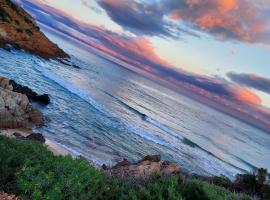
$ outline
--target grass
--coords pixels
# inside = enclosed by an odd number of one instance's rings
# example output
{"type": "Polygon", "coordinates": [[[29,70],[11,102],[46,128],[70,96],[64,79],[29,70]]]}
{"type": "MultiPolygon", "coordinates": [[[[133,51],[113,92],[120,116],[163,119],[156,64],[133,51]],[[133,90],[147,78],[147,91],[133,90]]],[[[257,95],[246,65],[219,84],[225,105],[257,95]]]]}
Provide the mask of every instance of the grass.
{"type": "Polygon", "coordinates": [[[244,200],[251,199],[250,197],[237,194],[218,186],[197,180],[184,180],[178,175],[170,177],[154,176],[146,183],[142,185],[133,185],[125,182],[115,177],[106,176],[102,171],[95,168],[82,158],[73,159],[71,156],[54,156],[47,148],[47,147],[35,142],[25,141],[20,141],[0,136],[0,191],[10,192],[19,195],[24,199],[29,199],[38,200],[42,199],[51,200],[60,200],[64,199],[71,200],[84,200],[91,199],[95,200],[118,199],[137,200],[141,199],[150,200],[162,199],[179,200],[183,199],[188,200],[244,200]]]}

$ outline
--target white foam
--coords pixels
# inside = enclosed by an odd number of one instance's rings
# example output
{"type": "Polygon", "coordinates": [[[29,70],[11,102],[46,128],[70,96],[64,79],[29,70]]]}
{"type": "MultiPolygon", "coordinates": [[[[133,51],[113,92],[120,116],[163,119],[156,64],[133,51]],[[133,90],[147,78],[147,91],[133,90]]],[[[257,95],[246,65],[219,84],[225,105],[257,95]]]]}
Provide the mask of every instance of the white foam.
{"type": "Polygon", "coordinates": [[[176,133],[164,125],[157,121],[149,117],[146,117],[145,120],[155,126],[169,134],[181,140],[185,139],[184,138],[184,137],[180,135],[177,133],[176,133]]]}
{"type": "Polygon", "coordinates": [[[52,70],[48,70],[43,67],[36,67],[36,71],[37,69],[42,75],[58,84],[72,93],[78,96],[87,102],[95,108],[101,112],[106,113],[107,113],[104,108],[93,99],[91,97],[90,92],[85,89],[77,85],[71,81],[64,77],[51,71],[52,70]]]}
{"type": "Polygon", "coordinates": [[[167,140],[163,137],[159,135],[157,135],[148,131],[146,131],[143,129],[131,124],[127,125],[128,131],[132,132],[139,136],[144,138],[157,144],[164,145],[162,146],[170,147],[172,145],[170,141],[167,140]]]}

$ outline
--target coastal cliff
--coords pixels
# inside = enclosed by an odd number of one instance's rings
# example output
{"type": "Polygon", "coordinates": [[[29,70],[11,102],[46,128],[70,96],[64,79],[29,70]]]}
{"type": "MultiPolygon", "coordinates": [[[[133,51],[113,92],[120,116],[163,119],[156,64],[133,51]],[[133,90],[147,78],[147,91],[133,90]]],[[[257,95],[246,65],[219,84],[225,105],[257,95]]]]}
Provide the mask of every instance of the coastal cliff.
{"type": "Polygon", "coordinates": [[[16,5],[9,0],[0,0],[0,48],[2,48],[6,45],[11,45],[17,49],[21,49],[33,54],[37,55],[46,59],[66,58],[69,56],[55,44],[50,41],[40,30],[34,19],[22,8],[16,5]]]}

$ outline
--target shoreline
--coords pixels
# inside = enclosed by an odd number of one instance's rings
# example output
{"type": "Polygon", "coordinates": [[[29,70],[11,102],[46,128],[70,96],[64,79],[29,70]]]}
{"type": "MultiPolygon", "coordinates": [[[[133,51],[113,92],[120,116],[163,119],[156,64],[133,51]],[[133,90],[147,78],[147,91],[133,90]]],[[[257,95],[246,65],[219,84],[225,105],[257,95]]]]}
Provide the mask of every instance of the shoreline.
{"type": "MultiPolygon", "coordinates": [[[[69,155],[73,156],[71,157],[76,157],[76,156],[66,149],[60,145],[55,142],[44,137],[45,139],[45,143],[44,143],[53,154],[57,156],[60,155],[64,156],[69,155]]],[[[0,135],[2,135],[6,136],[10,138],[14,138],[15,139],[14,133],[18,133],[24,137],[26,137],[30,135],[31,134],[36,134],[31,130],[33,129],[22,128],[19,128],[15,129],[0,129],[0,135]]]]}

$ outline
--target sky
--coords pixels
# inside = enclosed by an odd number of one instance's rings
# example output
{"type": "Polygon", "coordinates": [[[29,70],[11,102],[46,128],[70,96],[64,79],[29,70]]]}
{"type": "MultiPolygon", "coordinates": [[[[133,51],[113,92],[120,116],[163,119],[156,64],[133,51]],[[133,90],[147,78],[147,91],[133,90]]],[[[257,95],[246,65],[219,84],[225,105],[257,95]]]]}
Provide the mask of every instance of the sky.
{"type": "Polygon", "coordinates": [[[259,128],[270,131],[270,46],[270,0],[264,0],[123,0],[14,0],[28,11],[37,20],[40,25],[58,33],[79,45],[87,45],[97,50],[98,53],[112,60],[116,59],[122,62],[135,67],[143,73],[156,78],[161,82],[165,81],[170,83],[175,88],[193,98],[206,104],[252,123],[257,123],[259,128]]]}

